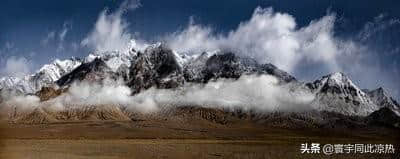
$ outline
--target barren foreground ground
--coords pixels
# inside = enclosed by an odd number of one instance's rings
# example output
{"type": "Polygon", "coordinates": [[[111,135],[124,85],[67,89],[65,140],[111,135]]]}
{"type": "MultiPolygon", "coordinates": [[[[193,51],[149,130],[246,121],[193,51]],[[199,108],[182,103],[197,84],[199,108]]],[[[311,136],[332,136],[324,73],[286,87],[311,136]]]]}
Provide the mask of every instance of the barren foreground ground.
{"type": "Polygon", "coordinates": [[[342,144],[351,143],[372,143],[395,144],[399,150],[400,136],[399,131],[390,129],[358,130],[328,130],[290,129],[272,128],[244,122],[231,125],[222,125],[211,123],[196,123],[178,124],[161,120],[159,121],[101,121],[69,122],[31,125],[2,123],[1,128],[0,158],[17,159],[69,159],[92,158],[114,159],[121,158],[234,158],[321,158],[400,158],[399,154],[385,155],[380,154],[366,155],[343,154],[330,156],[305,154],[300,154],[300,144],[313,142],[320,143],[342,144]]]}

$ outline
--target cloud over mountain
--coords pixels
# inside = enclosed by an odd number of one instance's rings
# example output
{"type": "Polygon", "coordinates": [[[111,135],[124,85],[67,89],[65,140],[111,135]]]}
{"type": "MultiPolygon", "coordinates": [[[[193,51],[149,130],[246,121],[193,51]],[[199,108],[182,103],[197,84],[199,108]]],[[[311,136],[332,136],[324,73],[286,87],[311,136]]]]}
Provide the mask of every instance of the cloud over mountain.
{"type": "Polygon", "coordinates": [[[163,108],[178,106],[197,106],[213,108],[217,108],[249,110],[256,110],[266,112],[280,111],[287,112],[293,112],[309,110],[315,109],[309,105],[314,99],[314,95],[304,89],[291,89],[291,85],[282,85],[278,84],[278,80],[275,76],[264,75],[258,76],[252,75],[250,76],[244,76],[237,80],[227,79],[222,79],[202,85],[203,84],[192,84],[186,85],[178,89],[161,89],[151,88],[132,96],[132,92],[130,88],[122,84],[111,82],[103,84],[84,82],[79,82],[72,84],[68,91],[53,99],[44,102],[40,102],[39,97],[32,95],[24,96],[8,94],[3,94],[6,100],[5,102],[7,106],[16,107],[23,109],[31,110],[38,107],[44,107],[59,111],[74,108],[83,108],[89,106],[122,106],[134,111],[149,112],[153,112],[163,108]]]}
{"type": "Polygon", "coordinates": [[[338,71],[340,66],[337,66],[336,58],[345,52],[340,45],[340,40],[333,36],[333,30],[335,19],[335,14],[329,14],[317,20],[312,21],[309,25],[302,28],[298,28],[294,17],[288,14],[276,12],[271,8],[265,8],[257,7],[249,21],[241,22],[237,29],[231,31],[226,35],[219,34],[214,32],[213,28],[196,24],[192,20],[187,27],[183,30],[174,33],[166,37],[166,41],[172,48],[182,52],[197,52],[214,50],[219,49],[224,50],[228,50],[258,59],[262,63],[270,62],[287,71],[294,72],[297,66],[301,63],[323,63],[328,66],[333,71],[338,71]]]}
{"type": "Polygon", "coordinates": [[[122,17],[127,11],[136,9],[140,6],[140,2],[135,0],[131,0],[129,1],[124,1],[115,12],[110,12],[106,9],[101,12],[97,20],[93,29],[81,42],[81,46],[87,46],[93,50],[100,51],[105,51],[120,50],[127,49],[126,47],[130,41],[134,37],[128,30],[129,23],[124,19],[122,17]]]}

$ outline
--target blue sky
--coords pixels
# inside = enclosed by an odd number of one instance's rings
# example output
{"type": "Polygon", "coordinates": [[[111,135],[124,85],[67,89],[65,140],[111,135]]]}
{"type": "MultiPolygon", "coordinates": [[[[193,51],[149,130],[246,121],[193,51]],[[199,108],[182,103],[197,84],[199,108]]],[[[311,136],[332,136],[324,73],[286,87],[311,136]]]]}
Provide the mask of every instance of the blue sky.
{"type": "MultiPolygon", "coordinates": [[[[304,0],[300,1],[286,0],[222,0],[218,1],[212,0],[141,0],[140,7],[123,14],[121,18],[129,24],[125,30],[138,38],[149,42],[156,41],[165,36],[187,29],[190,19],[194,19],[196,25],[212,28],[212,34],[226,35],[233,30],[237,30],[239,24],[248,21],[253,17],[253,13],[258,6],[262,8],[273,8],[273,13],[285,13],[293,17],[296,25],[295,30],[308,27],[312,21],[319,21],[327,15],[333,15],[335,19],[331,35],[336,41],[353,42],[362,47],[357,55],[359,65],[352,67],[350,62],[345,60],[339,61],[340,70],[350,75],[353,80],[363,88],[372,88],[383,86],[389,89],[398,98],[400,94],[399,73],[400,63],[400,27],[400,2],[395,0],[376,1],[372,0],[304,0]]],[[[72,56],[85,57],[93,48],[82,46],[81,42],[91,33],[102,11],[107,9],[109,14],[115,12],[123,1],[119,0],[37,0],[33,1],[27,0],[3,0],[0,6],[0,68],[5,66],[10,58],[17,59],[24,58],[23,62],[29,63],[29,68],[27,72],[31,72],[56,58],[67,58],[72,56]]],[[[326,69],[319,62],[299,64],[300,69],[289,71],[302,80],[312,80],[322,75],[330,73],[331,69],[326,69]]]]}

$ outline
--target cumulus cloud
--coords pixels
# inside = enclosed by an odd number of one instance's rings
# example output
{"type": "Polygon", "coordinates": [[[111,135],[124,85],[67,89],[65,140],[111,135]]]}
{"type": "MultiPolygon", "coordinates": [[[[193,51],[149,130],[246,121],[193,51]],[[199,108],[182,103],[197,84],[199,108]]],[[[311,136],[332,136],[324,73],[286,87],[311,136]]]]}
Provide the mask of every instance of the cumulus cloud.
{"type": "Polygon", "coordinates": [[[129,23],[125,21],[122,17],[126,11],[130,10],[134,10],[140,6],[140,2],[135,0],[129,0],[131,1],[125,0],[115,12],[109,13],[108,10],[103,10],[100,14],[96,22],[93,30],[89,33],[87,37],[82,40],[81,45],[86,46],[94,50],[99,51],[105,51],[124,50],[127,46],[133,37],[133,35],[129,33],[128,28],[129,23]]]}
{"type": "Polygon", "coordinates": [[[214,36],[212,28],[206,26],[196,25],[192,17],[187,28],[181,31],[178,31],[172,34],[165,37],[165,39],[168,45],[173,49],[179,52],[189,53],[196,53],[204,51],[213,51],[219,49],[219,45],[218,43],[219,41],[217,36],[214,36]]]}
{"type": "Polygon", "coordinates": [[[330,69],[336,71],[340,71],[336,63],[336,57],[343,53],[339,45],[340,41],[333,36],[333,28],[336,15],[330,14],[312,22],[309,25],[302,28],[297,28],[295,18],[289,14],[276,12],[269,8],[264,9],[259,7],[255,10],[250,20],[243,22],[234,30],[230,31],[227,35],[215,34],[212,28],[204,26],[198,25],[191,21],[186,29],[174,33],[165,37],[166,42],[173,48],[181,52],[196,52],[216,50],[220,49],[234,52],[244,56],[249,56],[259,60],[262,63],[272,63],[289,72],[294,73],[297,65],[304,62],[315,63],[322,62],[328,64],[330,69]]]}
{"type": "Polygon", "coordinates": [[[26,58],[22,57],[11,57],[7,59],[4,68],[0,69],[0,74],[2,74],[4,76],[12,76],[21,78],[22,77],[30,73],[31,69],[31,64],[26,58]]]}

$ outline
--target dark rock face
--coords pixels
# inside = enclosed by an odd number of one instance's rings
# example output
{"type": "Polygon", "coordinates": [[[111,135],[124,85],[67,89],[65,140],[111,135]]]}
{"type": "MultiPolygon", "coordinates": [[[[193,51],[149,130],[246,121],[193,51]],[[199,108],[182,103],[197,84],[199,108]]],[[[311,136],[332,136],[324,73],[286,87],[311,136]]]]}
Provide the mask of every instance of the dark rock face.
{"type": "Polygon", "coordinates": [[[175,88],[180,86],[187,82],[202,83],[206,83],[211,80],[222,78],[230,78],[237,79],[243,75],[254,74],[268,74],[276,76],[283,82],[289,82],[297,80],[285,72],[277,68],[271,64],[260,65],[254,60],[247,58],[241,58],[232,53],[218,54],[208,57],[204,53],[192,61],[186,63],[182,66],[177,61],[177,57],[170,49],[160,46],[160,47],[149,49],[143,53],[139,53],[136,58],[132,63],[129,74],[129,78],[127,82],[127,85],[132,88],[133,92],[137,93],[143,90],[151,87],[164,88],[175,88]]]}
{"type": "Polygon", "coordinates": [[[184,79],[181,68],[176,60],[175,56],[171,50],[163,47],[160,47],[152,50],[147,50],[143,53],[139,53],[136,60],[132,64],[129,75],[130,78],[127,85],[133,89],[134,93],[140,92],[142,90],[155,86],[158,88],[176,88],[184,83],[184,79]]]}
{"type": "Polygon", "coordinates": [[[228,54],[216,55],[215,55],[209,58],[206,63],[206,66],[202,73],[204,74],[204,82],[206,82],[214,78],[238,78],[243,74],[241,73],[245,72],[246,67],[242,65],[241,64],[238,58],[232,53],[226,53],[228,54]]]}
{"type": "Polygon", "coordinates": [[[57,79],[56,84],[60,86],[64,86],[72,84],[73,82],[78,80],[81,81],[85,80],[94,82],[97,81],[101,81],[107,78],[117,78],[113,71],[109,68],[105,62],[99,58],[97,58],[91,62],[82,64],[71,72],[62,77],[58,80],[57,79]]]}
{"type": "Polygon", "coordinates": [[[115,73],[117,77],[121,77],[124,81],[128,81],[130,77],[129,74],[129,67],[127,65],[123,64],[116,70],[116,72],[115,73]]]}
{"type": "Polygon", "coordinates": [[[267,74],[275,76],[279,79],[284,82],[289,82],[297,80],[294,77],[270,64],[266,64],[260,65],[253,59],[243,57],[239,57],[233,53],[225,53],[223,54],[217,54],[212,56],[206,60],[204,59],[199,59],[204,61],[205,65],[197,66],[189,66],[191,65],[195,65],[195,63],[190,63],[186,66],[184,71],[185,73],[185,78],[190,82],[200,82],[205,83],[213,79],[226,78],[230,78],[237,79],[243,75],[256,74],[267,74]],[[197,72],[191,70],[197,67],[197,72]]]}
{"type": "Polygon", "coordinates": [[[271,75],[273,75],[277,77],[285,82],[290,82],[297,81],[295,77],[294,77],[288,73],[284,71],[279,69],[275,66],[269,63],[268,64],[264,64],[260,66],[261,72],[261,73],[265,73],[271,75]]]}
{"type": "Polygon", "coordinates": [[[357,91],[354,87],[346,86],[341,88],[337,86],[329,86],[327,83],[322,87],[321,92],[321,93],[325,93],[338,94],[342,94],[344,92],[350,92],[348,93],[352,96],[357,96],[357,91]]]}
{"type": "Polygon", "coordinates": [[[367,117],[367,122],[372,125],[383,126],[393,127],[396,128],[400,128],[400,117],[391,109],[387,107],[384,107],[379,110],[374,112],[367,117]]]}

